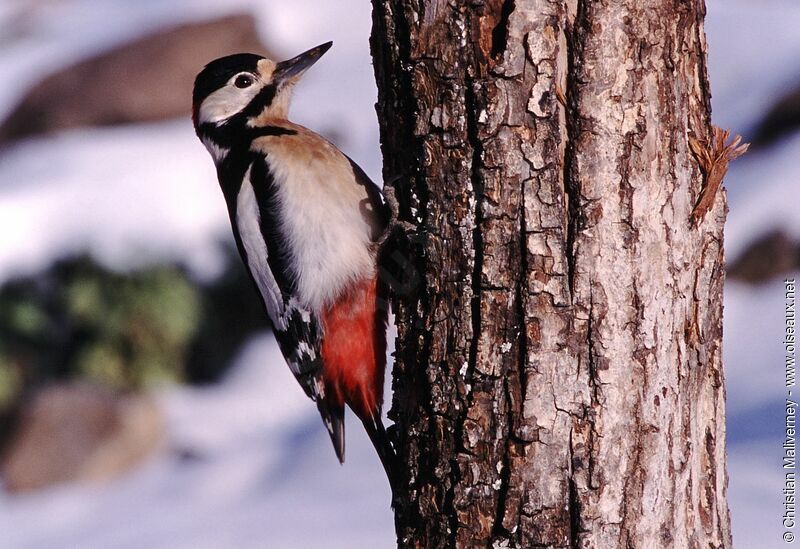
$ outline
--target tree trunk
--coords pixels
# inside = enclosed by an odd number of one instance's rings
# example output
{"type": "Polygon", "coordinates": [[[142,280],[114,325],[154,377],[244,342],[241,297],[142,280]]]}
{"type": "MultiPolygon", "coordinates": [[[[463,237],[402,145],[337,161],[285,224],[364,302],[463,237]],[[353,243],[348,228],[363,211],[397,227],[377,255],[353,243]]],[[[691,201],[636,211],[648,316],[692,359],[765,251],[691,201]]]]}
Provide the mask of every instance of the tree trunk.
{"type": "Polygon", "coordinates": [[[412,257],[423,281],[417,291],[394,300],[398,330],[392,411],[404,471],[395,513],[400,547],[731,547],[726,495],[724,389],[721,357],[724,195],[720,194],[705,219],[694,228],[689,217],[703,187],[703,175],[688,145],[689,134],[703,140],[711,134],[703,0],[474,0],[375,0],[372,46],[379,91],[378,105],[386,181],[396,177],[402,216],[420,226],[412,257]]]}

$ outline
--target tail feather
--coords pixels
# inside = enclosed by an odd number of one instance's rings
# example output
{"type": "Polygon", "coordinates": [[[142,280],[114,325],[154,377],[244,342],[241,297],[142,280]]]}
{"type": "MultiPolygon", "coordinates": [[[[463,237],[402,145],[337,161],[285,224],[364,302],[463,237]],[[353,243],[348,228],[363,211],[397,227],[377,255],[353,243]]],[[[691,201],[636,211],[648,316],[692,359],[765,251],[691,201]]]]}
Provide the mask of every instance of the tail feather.
{"type": "Polygon", "coordinates": [[[320,399],[317,401],[319,411],[330,436],[337,457],[342,465],[345,460],[345,433],[344,410],[344,405],[337,405],[330,402],[325,399],[320,399]]]}
{"type": "Polygon", "coordinates": [[[379,457],[384,468],[394,497],[396,484],[398,478],[398,460],[394,449],[388,437],[383,424],[379,413],[375,416],[362,420],[363,425],[379,457]]]}

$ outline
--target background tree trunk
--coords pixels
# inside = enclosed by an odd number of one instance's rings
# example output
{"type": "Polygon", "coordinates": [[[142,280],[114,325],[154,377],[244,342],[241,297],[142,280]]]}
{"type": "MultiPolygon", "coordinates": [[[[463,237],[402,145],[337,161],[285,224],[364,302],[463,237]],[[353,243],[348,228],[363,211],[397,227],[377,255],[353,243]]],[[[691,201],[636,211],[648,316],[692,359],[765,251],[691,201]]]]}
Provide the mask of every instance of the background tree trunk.
{"type": "Polygon", "coordinates": [[[688,145],[688,134],[708,138],[710,121],[703,0],[471,0],[375,0],[372,45],[379,91],[378,105],[386,179],[402,176],[397,185],[403,216],[419,224],[421,236],[413,256],[424,283],[416,294],[396,302],[398,332],[392,417],[397,423],[399,450],[406,468],[396,518],[401,547],[730,547],[730,522],[726,499],[724,392],[721,356],[724,196],[719,196],[705,220],[693,229],[689,218],[704,179],[688,145]]]}

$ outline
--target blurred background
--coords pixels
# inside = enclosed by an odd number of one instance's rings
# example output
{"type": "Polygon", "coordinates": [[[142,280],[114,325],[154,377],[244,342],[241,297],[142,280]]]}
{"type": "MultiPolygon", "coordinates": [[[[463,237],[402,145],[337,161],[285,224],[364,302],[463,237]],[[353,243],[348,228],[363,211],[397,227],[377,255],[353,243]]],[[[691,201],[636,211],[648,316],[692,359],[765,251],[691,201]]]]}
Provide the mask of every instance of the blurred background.
{"type": "MultiPolygon", "coordinates": [[[[336,45],[297,87],[293,119],[325,134],[379,182],[381,163],[374,107],[376,94],[367,41],[371,26],[369,1],[255,0],[1,0],[0,11],[0,279],[0,548],[47,548],[394,547],[388,485],[360,425],[348,424],[348,463],[340,468],[317,416],[285,366],[232,244],[226,211],[210,159],[194,135],[189,118],[191,86],[196,71],[211,58],[238,51],[255,51],[282,60],[330,39],[336,45]]],[[[706,0],[714,122],[742,134],[754,144],[749,154],[734,163],[726,180],[731,208],[727,229],[728,277],[725,302],[725,353],[728,399],[729,490],[736,547],[778,546],[781,534],[783,403],[783,277],[797,274],[800,263],[800,167],[800,8],[791,0],[706,0]]]]}

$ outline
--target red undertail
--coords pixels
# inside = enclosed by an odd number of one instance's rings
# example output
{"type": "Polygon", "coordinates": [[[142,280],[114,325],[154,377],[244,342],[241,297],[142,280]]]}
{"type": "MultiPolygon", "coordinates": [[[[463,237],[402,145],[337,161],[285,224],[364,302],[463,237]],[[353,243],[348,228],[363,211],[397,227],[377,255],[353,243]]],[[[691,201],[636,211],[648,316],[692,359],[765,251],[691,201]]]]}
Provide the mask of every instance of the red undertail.
{"type": "Polygon", "coordinates": [[[379,415],[382,404],[384,374],[386,358],[386,333],[387,311],[379,293],[377,278],[363,280],[354,284],[331,306],[324,311],[322,318],[324,333],[321,351],[323,361],[326,397],[332,405],[342,406],[346,402],[362,421],[375,420],[380,421],[379,415]]]}

